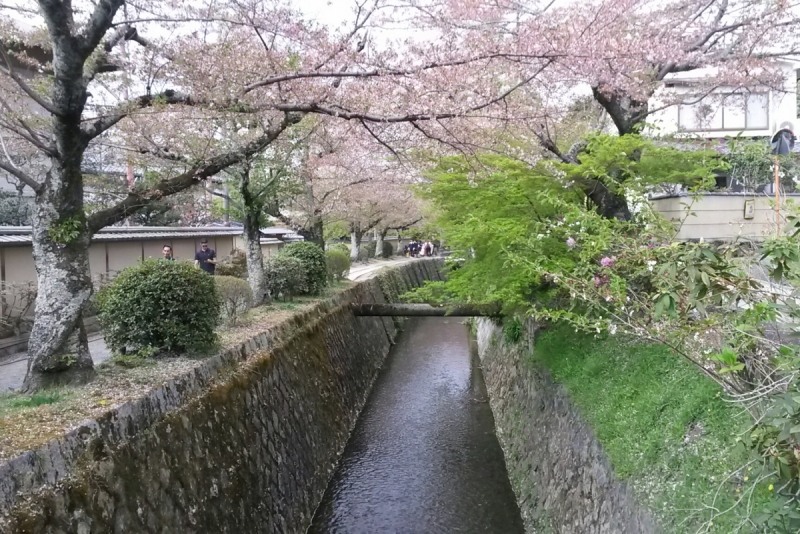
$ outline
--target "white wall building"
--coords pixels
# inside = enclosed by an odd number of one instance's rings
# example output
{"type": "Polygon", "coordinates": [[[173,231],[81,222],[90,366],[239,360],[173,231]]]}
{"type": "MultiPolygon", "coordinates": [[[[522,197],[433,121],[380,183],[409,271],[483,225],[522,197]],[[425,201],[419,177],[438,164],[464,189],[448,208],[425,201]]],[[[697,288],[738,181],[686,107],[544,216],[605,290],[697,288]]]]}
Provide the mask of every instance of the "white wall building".
{"type": "Polygon", "coordinates": [[[709,90],[708,83],[715,75],[715,69],[702,69],[668,76],[663,87],[650,102],[650,108],[655,111],[648,119],[651,135],[675,135],[679,137],[712,139],[738,136],[747,137],[770,137],[787,123],[793,131],[797,122],[797,79],[800,62],[782,61],[778,62],[784,74],[784,86],[782,90],[766,87],[756,87],[745,89],[722,86],[709,90]],[[675,95],[680,95],[682,103],[671,106],[675,95]]]}

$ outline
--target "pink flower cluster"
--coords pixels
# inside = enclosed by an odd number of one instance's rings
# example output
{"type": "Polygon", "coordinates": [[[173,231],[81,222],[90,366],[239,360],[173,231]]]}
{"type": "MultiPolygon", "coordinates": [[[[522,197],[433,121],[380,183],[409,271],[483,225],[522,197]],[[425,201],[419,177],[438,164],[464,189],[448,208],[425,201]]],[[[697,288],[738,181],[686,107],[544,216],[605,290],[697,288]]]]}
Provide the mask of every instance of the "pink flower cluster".
{"type": "Polygon", "coordinates": [[[611,257],[603,257],[600,261],[600,265],[603,267],[614,267],[615,263],[617,259],[615,255],[611,257]]]}

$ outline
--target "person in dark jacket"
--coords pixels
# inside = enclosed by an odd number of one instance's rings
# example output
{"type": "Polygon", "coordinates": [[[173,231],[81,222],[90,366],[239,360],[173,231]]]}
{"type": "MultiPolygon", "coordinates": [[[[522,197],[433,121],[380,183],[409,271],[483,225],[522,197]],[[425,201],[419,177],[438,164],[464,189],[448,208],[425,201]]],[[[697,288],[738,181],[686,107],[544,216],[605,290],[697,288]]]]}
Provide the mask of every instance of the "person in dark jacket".
{"type": "Polygon", "coordinates": [[[201,249],[196,252],[195,259],[195,265],[198,266],[206,272],[212,275],[215,273],[215,266],[217,262],[216,257],[216,253],[213,249],[209,248],[207,239],[203,238],[201,241],[201,249]]]}

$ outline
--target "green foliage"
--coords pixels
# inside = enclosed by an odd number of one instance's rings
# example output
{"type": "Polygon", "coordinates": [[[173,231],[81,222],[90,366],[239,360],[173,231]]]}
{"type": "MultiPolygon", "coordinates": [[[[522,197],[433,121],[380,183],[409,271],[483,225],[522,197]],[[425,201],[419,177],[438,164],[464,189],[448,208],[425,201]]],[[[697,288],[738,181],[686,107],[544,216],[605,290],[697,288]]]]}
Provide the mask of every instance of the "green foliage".
{"type": "Polygon", "coordinates": [[[211,346],[216,340],[214,329],[218,323],[220,312],[220,298],[213,278],[188,262],[153,260],[147,260],[138,265],[124,269],[113,282],[99,292],[97,300],[98,316],[103,327],[106,342],[113,351],[123,352],[151,347],[172,352],[180,352],[191,349],[202,349],[211,346]]]}
{"type": "Polygon", "coordinates": [[[302,241],[288,244],[280,250],[279,256],[296,258],[301,262],[306,279],[304,294],[315,295],[322,293],[327,285],[328,277],[325,253],[320,247],[313,243],[302,241]]]}
{"type": "Polygon", "coordinates": [[[66,245],[70,243],[79,236],[83,227],[84,221],[83,217],[77,215],[69,218],[59,220],[48,229],[48,234],[53,241],[57,243],[66,245]]]}
{"type": "Polygon", "coordinates": [[[253,293],[247,281],[237,277],[231,276],[214,275],[214,279],[221,302],[221,308],[228,325],[235,326],[240,315],[248,310],[253,305],[253,293]]]}
{"type": "Polygon", "coordinates": [[[394,254],[394,249],[392,245],[387,241],[383,241],[382,246],[381,257],[385,259],[391,258],[394,254]]]}
{"type": "MultiPolygon", "coordinates": [[[[752,192],[759,186],[774,182],[773,165],[774,159],[770,152],[770,143],[766,140],[755,140],[736,137],[729,140],[727,145],[730,151],[726,158],[729,163],[729,169],[728,174],[752,192]]],[[[793,181],[786,178],[797,174],[798,170],[797,156],[793,154],[779,157],[780,174],[782,178],[781,184],[788,191],[793,191],[795,187],[793,181]]]]}
{"type": "MultiPolygon", "coordinates": [[[[482,172],[476,173],[471,165],[460,158],[445,158],[427,175],[431,182],[417,189],[420,195],[431,202],[436,211],[436,223],[441,229],[442,236],[453,251],[453,256],[464,260],[459,269],[450,271],[446,286],[448,295],[455,301],[475,303],[501,302],[510,309],[526,305],[542,283],[541,277],[511,260],[509,253],[523,246],[531,235],[541,235],[546,225],[558,223],[560,211],[542,198],[548,191],[577,206],[582,205],[582,196],[572,190],[566,190],[553,176],[553,169],[542,166],[531,167],[524,163],[498,156],[483,156],[481,160],[482,172]]],[[[540,241],[534,253],[555,262],[566,256],[567,248],[564,242],[548,238],[540,241]]],[[[424,294],[431,285],[419,290],[422,300],[431,300],[433,296],[424,294]]]]}
{"type": "Polygon", "coordinates": [[[247,267],[247,260],[246,253],[242,250],[238,249],[234,249],[228,257],[217,263],[215,271],[215,275],[220,276],[230,276],[240,278],[246,278],[248,274],[247,267]]]}
{"type": "Polygon", "coordinates": [[[350,246],[345,243],[334,243],[327,246],[326,250],[332,250],[339,251],[349,256],[351,251],[350,246]]]}
{"type": "MultiPolygon", "coordinates": [[[[769,509],[771,479],[759,479],[754,470],[747,470],[747,453],[736,446],[738,436],[748,428],[749,417],[721,398],[719,387],[698,373],[694,367],[662,345],[636,342],[623,336],[609,336],[598,339],[562,324],[543,331],[537,338],[534,358],[545,366],[556,381],[562,383],[608,454],[616,474],[631,485],[639,501],[658,516],[665,532],[680,533],[712,532],[722,534],[736,532],[739,524],[748,520],[748,506],[733,506],[739,498],[750,499],[754,513],[769,509]]],[[[740,532],[761,532],[746,528],[740,532]]]]}
{"type": "Polygon", "coordinates": [[[375,257],[376,245],[376,241],[371,241],[363,244],[359,247],[358,257],[358,261],[363,262],[367,262],[375,257]]]}
{"type": "Polygon", "coordinates": [[[309,293],[308,288],[308,284],[303,263],[297,258],[289,256],[279,255],[266,261],[264,267],[265,284],[272,299],[282,298],[285,302],[295,296],[309,293]]]}
{"type": "Polygon", "coordinates": [[[349,272],[351,264],[351,260],[349,255],[339,250],[328,250],[325,252],[326,258],[326,262],[329,282],[339,281],[344,280],[349,272]]]}
{"type": "Polygon", "coordinates": [[[524,329],[523,324],[519,317],[513,316],[506,320],[503,326],[504,340],[509,344],[515,344],[519,342],[523,339],[524,329]]]}
{"type": "Polygon", "coordinates": [[[580,182],[589,177],[602,179],[607,186],[615,191],[630,190],[642,191],[647,188],[664,184],[680,184],[687,185],[695,189],[709,189],[715,184],[716,172],[727,168],[727,164],[716,151],[688,149],[659,144],[637,135],[614,136],[603,134],[596,134],[588,139],[586,150],[579,155],[579,164],[559,164],[558,168],[570,179],[580,182]]]}

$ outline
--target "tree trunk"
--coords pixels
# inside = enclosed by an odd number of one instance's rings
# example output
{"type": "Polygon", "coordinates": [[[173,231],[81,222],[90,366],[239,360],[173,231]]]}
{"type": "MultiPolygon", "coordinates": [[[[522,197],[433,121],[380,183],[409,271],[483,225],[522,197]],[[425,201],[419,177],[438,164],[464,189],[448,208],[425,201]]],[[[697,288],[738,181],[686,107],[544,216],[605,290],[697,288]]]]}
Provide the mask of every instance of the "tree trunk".
{"type": "Polygon", "coordinates": [[[315,243],[323,249],[325,248],[324,231],[324,224],[322,218],[317,215],[314,215],[309,223],[307,234],[303,237],[308,241],[315,243]]]}
{"type": "Polygon", "coordinates": [[[82,318],[83,311],[93,289],[90,274],[88,252],[90,237],[83,212],[82,180],[64,177],[69,171],[63,168],[55,170],[51,179],[37,195],[32,217],[32,232],[33,254],[37,275],[38,289],[35,307],[35,320],[28,344],[28,369],[22,390],[29,392],[48,387],[87,382],[94,376],[93,362],[88,347],[88,341],[82,318]]]}
{"type": "Polygon", "coordinates": [[[361,230],[360,226],[356,225],[351,225],[351,261],[357,261],[360,247],[363,235],[363,231],[361,230]]]}
{"type": "MultiPolygon", "coordinates": [[[[597,87],[592,87],[594,99],[606,110],[616,127],[620,136],[639,133],[642,125],[649,113],[648,99],[638,100],[624,94],[606,94],[597,87]]],[[[598,213],[607,218],[616,218],[622,220],[631,220],[631,214],[624,195],[611,190],[599,179],[584,190],[593,203],[597,206],[598,213]]]]}
{"type": "Polygon", "coordinates": [[[271,297],[266,286],[264,274],[263,254],[260,243],[260,222],[265,202],[263,198],[257,198],[250,189],[250,171],[249,164],[245,163],[240,169],[239,184],[243,207],[243,236],[245,244],[248,274],[248,282],[253,293],[254,305],[259,305],[270,301],[271,297]]]}
{"type": "Polygon", "coordinates": [[[374,231],[376,246],[374,257],[379,259],[382,258],[383,245],[385,236],[388,231],[387,229],[380,231],[376,228],[374,231]]]}
{"type": "Polygon", "coordinates": [[[596,180],[592,183],[584,188],[585,193],[596,207],[598,213],[605,218],[611,219],[614,218],[620,220],[627,221],[631,219],[631,214],[624,195],[619,194],[612,191],[600,180],[596,180]]]}

